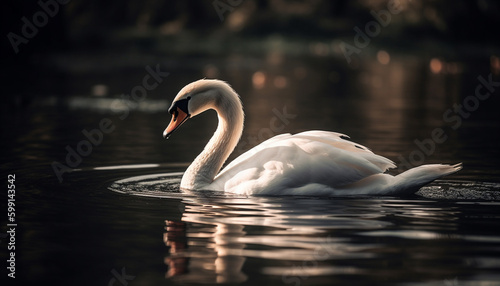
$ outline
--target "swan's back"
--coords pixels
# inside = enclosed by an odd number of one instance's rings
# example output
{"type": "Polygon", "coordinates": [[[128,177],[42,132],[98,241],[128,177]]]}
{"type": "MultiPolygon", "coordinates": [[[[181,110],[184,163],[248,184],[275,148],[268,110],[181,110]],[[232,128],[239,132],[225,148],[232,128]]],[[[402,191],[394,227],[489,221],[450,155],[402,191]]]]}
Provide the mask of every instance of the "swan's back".
{"type": "Polygon", "coordinates": [[[349,137],[339,133],[320,131],[309,131],[293,135],[284,134],[273,137],[243,154],[228,165],[215,179],[208,188],[242,194],[281,195],[285,194],[322,195],[327,195],[335,190],[359,181],[369,176],[382,173],[395,166],[391,160],[375,154],[363,146],[344,139],[349,137]]]}

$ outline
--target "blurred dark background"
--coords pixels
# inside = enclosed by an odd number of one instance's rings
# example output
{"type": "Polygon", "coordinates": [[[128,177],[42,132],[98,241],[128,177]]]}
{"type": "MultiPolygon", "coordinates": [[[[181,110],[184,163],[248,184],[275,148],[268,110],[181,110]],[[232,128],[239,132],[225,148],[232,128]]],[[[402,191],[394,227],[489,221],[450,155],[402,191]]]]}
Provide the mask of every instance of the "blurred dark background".
{"type": "Polygon", "coordinates": [[[285,48],[285,52],[298,53],[308,49],[308,42],[323,41],[325,46],[313,47],[317,53],[343,58],[337,43],[344,41],[352,45],[355,26],[364,30],[365,24],[373,20],[370,11],[386,10],[390,3],[402,6],[402,12],[392,16],[389,26],[382,28],[380,35],[373,38],[370,44],[392,50],[403,50],[407,53],[431,54],[448,58],[488,56],[488,51],[499,45],[498,28],[500,24],[500,2],[491,0],[456,0],[452,1],[410,0],[389,1],[379,0],[352,1],[338,0],[331,1],[321,0],[269,0],[198,1],[194,0],[176,1],[149,0],[145,1],[85,1],[73,0],[64,5],[56,1],[16,1],[8,0],[2,10],[2,74],[7,83],[5,92],[14,96],[17,103],[30,99],[30,94],[45,94],[54,92],[53,86],[40,86],[32,81],[46,81],[59,74],[45,74],[47,66],[55,67],[49,55],[71,53],[97,55],[107,54],[116,56],[126,54],[128,59],[139,54],[166,56],[177,54],[195,56],[203,55],[218,56],[237,51],[253,54],[264,54],[270,45],[254,44],[278,36],[291,46],[285,48]],[[39,2],[59,11],[48,20],[28,42],[19,44],[17,55],[7,35],[12,32],[22,37],[23,16],[33,23],[33,16],[43,9],[39,2]]]}

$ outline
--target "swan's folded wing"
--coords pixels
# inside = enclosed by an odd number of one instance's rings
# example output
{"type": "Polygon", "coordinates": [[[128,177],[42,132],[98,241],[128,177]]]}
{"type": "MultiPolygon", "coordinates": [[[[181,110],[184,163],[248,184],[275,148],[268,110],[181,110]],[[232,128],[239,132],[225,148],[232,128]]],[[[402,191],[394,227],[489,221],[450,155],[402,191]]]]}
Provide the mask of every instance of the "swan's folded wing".
{"type": "Polygon", "coordinates": [[[289,133],[277,135],[263,142],[247,151],[236,158],[227,165],[217,176],[218,177],[222,175],[229,170],[234,169],[239,167],[236,167],[242,164],[246,162],[256,155],[256,154],[265,149],[273,146],[273,144],[277,142],[282,140],[286,140],[293,136],[289,133]]]}
{"type": "Polygon", "coordinates": [[[364,146],[354,142],[347,140],[349,136],[339,133],[324,131],[307,131],[294,135],[295,137],[308,138],[316,141],[323,142],[337,148],[343,149],[343,150],[356,153],[372,163],[378,166],[381,170],[381,172],[385,172],[387,170],[392,168],[396,168],[395,163],[391,160],[379,155],[374,154],[370,149],[364,146]]]}
{"type": "Polygon", "coordinates": [[[296,187],[314,182],[333,187],[341,186],[355,182],[371,175],[383,172],[387,165],[393,165],[391,161],[375,154],[368,150],[363,150],[351,146],[355,143],[342,139],[340,133],[326,132],[322,134],[327,136],[318,136],[320,131],[314,131],[295,135],[283,134],[270,139],[243,154],[225,168],[214,180],[214,188],[238,193],[255,194],[269,194],[283,188],[296,187]]]}

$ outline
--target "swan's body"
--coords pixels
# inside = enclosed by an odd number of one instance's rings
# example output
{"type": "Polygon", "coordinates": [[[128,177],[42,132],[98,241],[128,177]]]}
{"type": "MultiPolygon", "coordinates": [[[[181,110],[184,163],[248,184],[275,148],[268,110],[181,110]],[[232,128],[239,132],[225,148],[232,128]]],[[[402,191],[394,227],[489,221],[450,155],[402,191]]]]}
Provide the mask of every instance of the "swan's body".
{"type": "Polygon", "coordinates": [[[251,195],[303,195],[326,196],[372,194],[381,195],[399,195],[415,193],[422,186],[438,178],[455,172],[461,169],[461,164],[451,166],[438,164],[420,166],[409,170],[397,176],[383,174],[386,170],[397,167],[391,160],[375,154],[365,147],[347,140],[347,136],[338,133],[322,131],[309,131],[293,135],[287,134],[278,135],[262,143],[243,154],[228,165],[217,175],[223,164],[238,143],[242,133],[244,117],[242,106],[239,97],[233,89],[224,82],[217,80],[199,80],[186,86],[178,93],[169,111],[173,115],[172,120],[163,134],[166,138],[187,119],[209,109],[213,109],[217,112],[219,121],[216,131],[204,149],[187,169],[181,181],[181,188],[186,189],[225,191],[233,193],[251,195]]]}

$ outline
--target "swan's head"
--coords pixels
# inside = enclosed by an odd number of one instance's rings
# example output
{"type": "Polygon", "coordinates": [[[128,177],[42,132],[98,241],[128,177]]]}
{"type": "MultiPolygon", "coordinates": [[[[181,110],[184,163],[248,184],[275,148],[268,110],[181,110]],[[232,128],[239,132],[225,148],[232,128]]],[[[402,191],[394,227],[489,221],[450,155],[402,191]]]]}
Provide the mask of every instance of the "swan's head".
{"type": "Polygon", "coordinates": [[[238,98],[236,94],[228,84],[220,80],[211,80],[203,79],[191,83],[182,88],[176,96],[172,103],[172,104],[168,111],[172,116],[170,123],[163,133],[164,138],[167,138],[188,119],[197,115],[209,109],[216,109],[221,102],[221,98],[228,94],[233,95],[238,98]]]}

